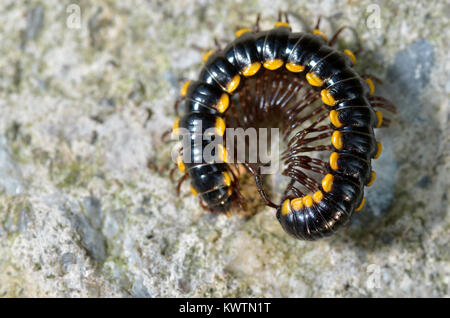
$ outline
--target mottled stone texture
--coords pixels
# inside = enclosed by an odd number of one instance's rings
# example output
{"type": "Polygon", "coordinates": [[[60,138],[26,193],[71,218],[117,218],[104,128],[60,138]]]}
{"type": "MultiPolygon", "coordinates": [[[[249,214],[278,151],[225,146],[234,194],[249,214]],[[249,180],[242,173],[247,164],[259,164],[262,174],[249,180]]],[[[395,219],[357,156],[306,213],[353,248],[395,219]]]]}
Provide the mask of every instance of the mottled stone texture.
{"type": "MultiPolygon", "coordinates": [[[[0,296],[130,296],[134,297],[201,296],[447,296],[450,276],[449,258],[450,224],[448,207],[450,159],[448,117],[449,84],[449,6],[443,1],[401,2],[379,1],[375,11],[370,1],[205,1],[72,1],[80,7],[80,24],[77,28],[76,8],[68,1],[9,1],[0,3],[0,296]],[[211,47],[215,38],[232,40],[235,27],[252,25],[257,11],[263,14],[263,27],[272,27],[278,9],[288,9],[295,29],[311,28],[320,13],[324,16],[323,29],[328,35],[345,23],[356,30],[363,49],[358,59],[358,69],[363,73],[376,75],[385,82],[376,89],[397,104],[398,115],[392,126],[376,134],[384,146],[383,156],[373,164],[378,175],[375,185],[367,191],[367,206],[354,219],[349,229],[329,239],[312,243],[293,240],[282,231],[271,209],[261,207],[259,214],[251,218],[212,216],[202,211],[186,186],[178,199],[168,176],[171,146],[160,142],[160,135],[176,119],[171,108],[182,78],[193,78],[198,72],[202,55],[192,46],[211,47]],[[373,14],[380,10],[380,28],[373,28],[373,14]]],[[[355,48],[358,40],[347,31],[339,44],[355,48]]]]}

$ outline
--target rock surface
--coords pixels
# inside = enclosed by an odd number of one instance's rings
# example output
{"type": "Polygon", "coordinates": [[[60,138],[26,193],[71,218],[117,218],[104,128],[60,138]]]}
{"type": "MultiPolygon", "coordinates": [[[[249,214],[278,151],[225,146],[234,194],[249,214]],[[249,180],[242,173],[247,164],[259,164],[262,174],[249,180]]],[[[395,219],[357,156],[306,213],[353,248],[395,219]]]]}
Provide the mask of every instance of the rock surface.
{"type": "MultiPolygon", "coordinates": [[[[362,296],[381,297],[428,296],[449,297],[450,269],[449,171],[450,165],[449,132],[449,6],[443,1],[401,2],[381,1],[375,6],[369,1],[246,1],[142,1],[126,2],[94,1],[72,4],[68,1],[16,2],[2,1],[0,13],[0,236],[0,296],[119,297],[205,296],[234,297],[362,296]],[[323,30],[329,35],[341,25],[351,25],[356,31],[364,49],[358,59],[358,70],[382,78],[385,84],[376,87],[398,107],[398,115],[392,126],[377,133],[384,146],[383,156],[373,164],[378,174],[375,184],[367,192],[367,206],[354,219],[348,231],[318,242],[294,241],[282,231],[271,209],[264,208],[253,218],[215,216],[204,213],[186,186],[178,200],[168,176],[171,146],[160,142],[160,135],[175,119],[172,106],[180,85],[179,78],[195,78],[202,56],[192,45],[207,48],[213,45],[214,38],[231,39],[236,27],[252,25],[257,12],[262,12],[264,28],[272,27],[278,9],[289,10],[294,28],[312,28],[319,14],[324,15],[323,30]]],[[[349,47],[356,39],[346,32],[349,47]]]]}

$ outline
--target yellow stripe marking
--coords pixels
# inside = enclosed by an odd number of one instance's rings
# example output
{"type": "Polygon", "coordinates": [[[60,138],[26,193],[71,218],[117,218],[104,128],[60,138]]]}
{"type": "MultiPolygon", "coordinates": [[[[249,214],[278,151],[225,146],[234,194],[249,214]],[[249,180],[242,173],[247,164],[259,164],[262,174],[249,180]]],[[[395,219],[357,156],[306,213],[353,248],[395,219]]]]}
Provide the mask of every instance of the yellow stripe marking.
{"type": "Polygon", "coordinates": [[[181,97],[185,97],[187,94],[187,92],[189,85],[193,82],[189,80],[190,81],[185,82],[181,88],[180,91],[180,95],[181,97]]]}
{"type": "Polygon", "coordinates": [[[277,22],[275,25],[275,27],[286,27],[290,29],[291,29],[291,27],[289,23],[285,22],[277,22]]]}
{"type": "Polygon", "coordinates": [[[338,170],[338,166],[337,161],[338,163],[339,156],[337,152],[333,152],[330,156],[330,165],[333,170],[338,170]]]}
{"type": "Polygon", "coordinates": [[[334,126],[338,128],[342,127],[343,124],[340,121],[338,115],[340,114],[335,110],[331,110],[329,114],[330,121],[334,126]]]}
{"type": "Polygon", "coordinates": [[[183,161],[182,162],[182,157],[180,156],[178,156],[177,161],[177,166],[180,172],[183,173],[185,172],[185,165],[183,161]]]}
{"type": "Polygon", "coordinates": [[[239,85],[240,81],[240,77],[239,75],[235,75],[231,81],[227,84],[226,91],[231,94],[239,85]]]}
{"type": "Polygon", "coordinates": [[[326,42],[327,40],[327,36],[321,31],[317,29],[315,29],[314,31],[313,29],[313,34],[318,35],[320,35],[326,42]]]}
{"type": "Polygon", "coordinates": [[[377,172],[373,171],[371,173],[371,178],[369,182],[368,182],[366,186],[368,186],[368,187],[372,185],[374,182],[376,177],[376,173],[377,172]]]}
{"type": "Polygon", "coordinates": [[[365,203],[365,198],[364,196],[360,204],[355,210],[355,212],[356,212],[360,211],[363,207],[365,203]]]}
{"type": "Polygon", "coordinates": [[[244,69],[242,72],[243,75],[247,77],[249,77],[255,75],[259,70],[261,66],[261,63],[259,62],[255,62],[253,63],[252,63],[246,67],[244,69]]]}
{"type": "Polygon", "coordinates": [[[322,191],[319,190],[317,191],[313,194],[313,198],[314,202],[319,203],[323,198],[324,197],[322,191]]]}
{"type": "Polygon", "coordinates": [[[223,93],[221,96],[217,105],[217,109],[220,113],[224,113],[227,109],[229,105],[229,97],[227,93],[223,93]]]}
{"type": "Polygon", "coordinates": [[[250,32],[252,31],[248,28],[242,28],[235,32],[235,36],[238,37],[239,37],[243,34],[249,32],[250,32]]]}
{"type": "Polygon", "coordinates": [[[173,136],[178,136],[179,132],[179,124],[180,118],[177,118],[173,125],[173,127],[172,132],[173,136]]]}
{"type": "Polygon", "coordinates": [[[353,52],[347,49],[346,49],[342,52],[345,54],[350,57],[354,66],[356,63],[356,58],[353,52]]]}
{"type": "Polygon", "coordinates": [[[316,75],[313,73],[307,73],[306,76],[306,78],[308,82],[310,85],[319,87],[323,85],[323,81],[316,75]]]}
{"type": "Polygon", "coordinates": [[[333,184],[334,180],[334,176],[331,174],[327,174],[322,180],[322,188],[325,192],[329,193],[332,189],[333,184]]]}
{"type": "Polygon", "coordinates": [[[324,103],[325,104],[329,106],[334,106],[336,102],[334,98],[331,94],[329,90],[325,89],[321,90],[321,98],[324,103]]]}
{"type": "Polygon", "coordinates": [[[369,78],[366,78],[365,80],[369,87],[369,95],[373,95],[375,88],[373,81],[369,78]]]}
{"type": "Polygon", "coordinates": [[[305,69],[305,67],[301,65],[295,64],[291,62],[287,62],[285,66],[290,72],[296,73],[303,72],[305,69]]]}
{"type": "Polygon", "coordinates": [[[291,205],[294,210],[297,211],[298,211],[303,208],[303,198],[299,197],[300,198],[296,198],[291,201],[291,205]]]}
{"type": "Polygon", "coordinates": [[[382,124],[383,120],[383,116],[381,111],[376,111],[377,121],[377,123],[376,128],[380,128],[382,124]]]}
{"type": "Polygon", "coordinates": [[[336,149],[341,149],[343,146],[342,137],[342,133],[339,131],[337,130],[333,132],[331,139],[331,141],[333,145],[336,149]]]}
{"type": "Polygon", "coordinates": [[[224,182],[227,187],[229,187],[231,184],[231,180],[230,176],[228,172],[225,172],[223,173],[224,177],[224,182]]]}
{"type": "Polygon", "coordinates": [[[228,154],[226,148],[221,144],[219,144],[218,147],[218,154],[219,158],[222,162],[226,163],[228,158],[228,154]]]}
{"type": "Polygon", "coordinates": [[[190,189],[191,191],[194,196],[197,196],[198,194],[198,193],[192,185],[191,184],[190,189]]]}
{"type": "Polygon", "coordinates": [[[291,211],[290,201],[291,200],[287,199],[283,202],[282,209],[282,215],[284,216],[290,213],[291,211]]]}
{"type": "Polygon", "coordinates": [[[217,134],[220,136],[223,136],[225,132],[226,128],[226,126],[225,122],[222,117],[217,117],[216,120],[215,126],[217,134]]]}
{"type": "Polygon", "coordinates": [[[379,141],[377,144],[377,152],[374,157],[374,159],[380,158],[378,157],[381,155],[382,151],[382,145],[379,141]]]}
{"type": "Polygon", "coordinates": [[[303,204],[307,207],[311,207],[313,204],[313,199],[311,195],[305,195],[307,196],[303,197],[303,204]]]}
{"type": "Polygon", "coordinates": [[[206,62],[212,54],[216,52],[217,51],[213,49],[209,51],[203,55],[202,60],[204,62],[206,62]]]}
{"type": "Polygon", "coordinates": [[[284,63],[284,61],[280,59],[275,59],[273,60],[265,61],[263,65],[264,65],[265,68],[271,70],[275,70],[281,67],[284,63]]]}

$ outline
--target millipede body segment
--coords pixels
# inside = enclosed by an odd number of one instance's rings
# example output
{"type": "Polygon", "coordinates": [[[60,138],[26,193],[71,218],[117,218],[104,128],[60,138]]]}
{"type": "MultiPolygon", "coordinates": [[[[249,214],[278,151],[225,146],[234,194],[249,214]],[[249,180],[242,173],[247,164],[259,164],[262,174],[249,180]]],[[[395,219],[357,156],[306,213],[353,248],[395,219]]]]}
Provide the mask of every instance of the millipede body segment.
{"type": "MultiPolygon", "coordinates": [[[[373,129],[381,126],[383,118],[381,111],[375,111],[372,104],[373,82],[360,76],[353,68],[356,56],[349,50],[341,52],[330,46],[324,34],[316,29],[313,33],[292,32],[288,22],[278,22],[273,29],[266,31],[243,29],[236,32],[236,39],[221,50],[211,51],[204,56],[204,65],[197,80],[187,82],[181,89],[183,105],[182,116],[175,122],[173,132],[176,136],[179,128],[188,129],[192,143],[190,163],[182,161],[181,154],[177,165],[181,172],[190,177],[192,192],[200,197],[202,205],[214,212],[228,213],[234,203],[240,200],[237,178],[227,162],[227,152],[225,146],[219,147],[219,156],[223,162],[206,162],[200,152],[193,147],[195,136],[204,134],[206,129],[214,129],[221,137],[225,132],[225,123],[233,122],[238,126],[255,126],[266,119],[277,118],[287,145],[281,156],[287,165],[282,174],[290,180],[281,198],[280,204],[276,204],[276,216],[285,231],[298,239],[313,240],[329,235],[349,221],[353,213],[361,209],[364,203],[364,187],[372,184],[376,175],[371,168],[371,159],[379,157],[382,145],[376,142],[373,129]],[[322,154],[320,158],[313,158],[312,153],[322,154]],[[328,152],[330,156],[324,157],[323,152],[328,152]]],[[[253,173],[257,182],[259,177],[257,168],[253,173]]],[[[209,141],[202,140],[202,150],[209,141]]]]}

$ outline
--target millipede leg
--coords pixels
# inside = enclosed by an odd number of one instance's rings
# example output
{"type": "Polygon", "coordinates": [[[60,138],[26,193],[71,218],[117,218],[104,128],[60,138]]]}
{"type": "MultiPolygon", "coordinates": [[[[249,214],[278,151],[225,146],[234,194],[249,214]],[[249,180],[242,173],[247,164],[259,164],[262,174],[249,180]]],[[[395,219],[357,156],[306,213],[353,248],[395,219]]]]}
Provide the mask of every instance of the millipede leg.
{"type": "Polygon", "coordinates": [[[306,187],[309,191],[314,192],[318,187],[319,189],[319,183],[315,180],[307,176],[306,174],[299,170],[291,168],[288,167],[288,168],[283,171],[282,175],[287,176],[295,180],[306,187]]]}
{"type": "Polygon", "coordinates": [[[172,132],[172,131],[171,127],[170,129],[167,129],[161,136],[161,140],[162,142],[166,142],[167,141],[166,139],[168,135],[172,132]]]}
{"type": "Polygon", "coordinates": [[[244,197],[240,191],[239,186],[239,181],[235,173],[228,164],[227,166],[227,171],[229,171],[232,175],[233,179],[232,181],[232,185],[233,193],[235,193],[237,197],[237,202],[240,207],[246,212],[247,212],[246,198],[244,197]]]}
{"type": "Polygon", "coordinates": [[[181,100],[179,99],[175,102],[174,106],[174,110],[176,115],[179,116],[179,105],[181,102],[181,100]]]}
{"type": "Polygon", "coordinates": [[[294,179],[290,179],[290,180],[283,194],[282,199],[283,197],[282,203],[291,189],[292,189],[295,183],[295,180],[294,179]]]}
{"type": "Polygon", "coordinates": [[[201,53],[204,53],[206,50],[207,49],[199,46],[200,45],[195,44],[191,44],[190,47],[195,50],[201,53]]]}
{"type": "Polygon", "coordinates": [[[264,201],[266,205],[276,209],[280,206],[271,201],[265,191],[262,184],[262,181],[260,172],[255,170],[250,164],[246,163],[243,164],[254,177],[257,188],[260,195],[264,201]]]}
{"type": "Polygon", "coordinates": [[[296,187],[292,187],[292,190],[295,196],[298,197],[303,197],[305,194],[297,188],[296,187]]]}
{"type": "Polygon", "coordinates": [[[186,172],[179,180],[177,186],[176,190],[177,192],[177,196],[180,196],[181,186],[183,182],[187,179],[188,175],[186,172]]]}
{"type": "Polygon", "coordinates": [[[347,26],[344,26],[340,27],[328,42],[329,47],[330,46],[333,46],[336,41],[341,33],[343,33],[341,32],[347,28],[349,27],[347,26]]]}
{"type": "Polygon", "coordinates": [[[391,123],[391,120],[388,118],[384,118],[382,123],[381,126],[382,127],[389,127],[391,123]]]}
{"type": "Polygon", "coordinates": [[[260,25],[261,13],[258,13],[256,19],[254,27],[254,32],[256,32],[256,33],[260,31],[260,25]]]}
{"type": "Polygon", "coordinates": [[[200,198],[199,202],[201,207],[206,211],[212,213],[216,212],[214,211],[210,208],[204,204],[204,203],[200,198]]]}
{"type": "Polygon", "coordinates": [[[246,213],[248,210],[248,208],[246,202],[247,201],[245,197],[243,196],[238,187],[234,188],[234,193],[235,193],[237,197],[238,204],[246,213]]]}
{"type": "Polygon", "coordinates": [[[317,21],[317,22],[314,29],[318,30],[319,28],[322,16],[320,14],[317,21]]]}
{"type": "Polygon", "coordinates": [[[169,176],[171,181],[173,182],[173,175],[176,170],[177,170],[177,166],[173,167],[170,171],[169,176]]]}
{"type": "Polygon", "coordinates": [[[289,21],[288,14],[286,11],[284,12],[285,22],[289,24],[289,21]]]}
{"type": "Polygon", "coordinates": [[[215,46],[218,51],[221,51],[221,47],[219,39],[216,37],[214,39],[215,46]]]}
{"type": "Polygon", "coordinates": [[[372,107],[376,107],[385,109],[393,113],[397,113],[396,108],[392,103],[383,97],[379,96],[373,96],[369,98],[370,104],[371,102],[372,107]]]}

